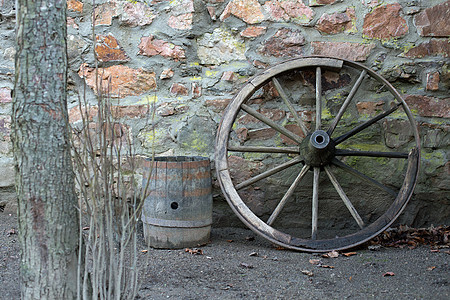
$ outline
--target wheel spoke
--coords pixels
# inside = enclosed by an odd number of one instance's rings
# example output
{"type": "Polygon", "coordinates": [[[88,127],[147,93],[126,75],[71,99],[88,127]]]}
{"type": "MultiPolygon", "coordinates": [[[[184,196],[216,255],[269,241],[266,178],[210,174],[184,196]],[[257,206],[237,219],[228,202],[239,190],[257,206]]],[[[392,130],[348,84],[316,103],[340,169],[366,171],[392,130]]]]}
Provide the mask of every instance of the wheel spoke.
{"type": "Polygon", "coordinates": [[[301,137],[281,126],[277,124],[268,118],[247,105],[242,103],[241,107],[243,110],[257,119],[261,121],[277,131],[293,140],[298,143],[300,143],[302,139],[301,137]]]}
{"type": "Polygon", "coordinates": [[[393,190],[390,188],[371,178],[351,167],[337,159],[335,159],[331,162],[335,165],[355,176],[359,178],[388,193],[394,197],[397,197],[397,193],[393,190]]]}
{"type": "Polygon", "coordinates": [[[322,114],[321,99],[322,90],[321,79],[321,69],[322,68],[318,67],[316,69],[316,125],[315,129],[318,130],[321,128],[321,112],[322,114]]]}
{"type": "Polygon", "coordinates": [[[279,214],[283,208],[285,204],[289,198],[293,193],[300,182],[301,180],[308,171],[310,167],[307,165],[305,165],[300,172],[286,193],[280,201],[275,209],[269,218],[267,222],[268,225],[271,225],[279,214]]]}
{"type": "Polygon", "coordinates": [[[318,216],[318,204],[319,182],[320,168],[318,167],[314,167],[313,185],[313,189],[312,210],[312,226],[311,239],[314,240],[317,238],[318,216]]]}
{"type": "Polygon", "coordinates": [[[336,145],[344,141],[354,135],[365,129],[380,120],[396,111],[402,104],[403,103],[396,103],[398,104],[389,110],[379,115],[378,115],[371,119],[365,122],[346,133],[340,136],[334,140],[336,144],[336,145]]]}
{"type": "Polygon", "coordinates": [[[229,146],[227,147],[228,151],[247,152],[251,152],[270,153],[279,153],[298,154],[299,152],[299,147],[272,147],[252,146],[229,146]]]}
{"type": "Polygon", "coordinates": [[[295,120],[301,129],[305,136],[308,134],[308,130],[303,122],[298,115],[298,114],[295,110],[291,102],[288,98],[287,96],[276,77],[273,77],[272,80],[273,83],[284,102],[293,116],[295,120]]]}
{"type": "Polygon", "coordinates": [[[338,156],[360,156],[377,157],[398,158],[402,158],[406,159],[409,158],[408,153],[398,152],[387,152],[367,151],[358,151],[342,149],[336,149],[335,155],[338,156]]]}
{"type": "Polygon", "coordinates": [[[338,113],[334,119],[327,132],[329,136],[331,136],[335,129],[338,123],[342,117],[348,106],[356,93],[368,71],[364,70],[363,70],[360,75],[359,77],[353,86],[349,94],[340,109],[338,113]]]}
{"type": "Polygon", "coordinates": [[[253,177],[246,180],[239,184],[238,183],[235,187],[237,191],[238,190],[246,187],[263,179],[279,172],[301,162],[301,158],[302,157],[298,156],[293,159],[276,167],[273,168],[253,177]]]}
{"type": "Polygon", "coordinates": [[[329,166],[325,166],[325,170],[330,180],[341,198],[348,209],[360,228],[363,229],[364,225],[364,223],[362,219],[351,202],[338,182],[336,178],[332,172],[329,166]]]}

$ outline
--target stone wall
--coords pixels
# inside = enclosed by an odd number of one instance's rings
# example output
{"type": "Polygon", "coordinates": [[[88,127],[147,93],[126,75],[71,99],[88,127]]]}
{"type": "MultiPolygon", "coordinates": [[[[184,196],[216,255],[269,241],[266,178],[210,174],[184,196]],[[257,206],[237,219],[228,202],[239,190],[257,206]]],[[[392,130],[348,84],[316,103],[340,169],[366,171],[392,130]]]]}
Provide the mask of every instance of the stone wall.
{"type": "MultiPolygon", "coordinates": [[[[450,63],[450,1],[436,0],[203,0],[87,1],[68,0],[68,53],[70,61],[69,106],[71,122],[81,121],[75,106],[86,85],[87,100],[94,101],[94,51],[97,58],[104,88],[109,83],[109,93],[117,107],[116,112],[131,134],[138,153],[149,156],[154,146],[157,155],[201,155],[213,158],[215,133],[223,111],[230,100],[248,78],[270,65],[288,58],[312,55],[334,56],[361,62],[383,75],[401,92],[417,117],[422,143],[422,165],[415,196],[401,220],[416,226],[449,223],[450,197],[449,129],[450,125],[450,63]],[[152,126],[147,125],[148,103],[156,106],[156,115],[152,126]],[[92,25],[93,19],[96,38],[94,49],[92,25]]],[[[0,160],[0,191],[3,199],[11,196],[14,179],[14,171],[10,140],[11,93],[14,77],[14,0],[3,0],[0,10],[0,160]]],[[[215,209],[216,222],[223,224],[238,223],[235,218],[227,218],[231,213],[220,196],[216,197],[215,209]]]]}

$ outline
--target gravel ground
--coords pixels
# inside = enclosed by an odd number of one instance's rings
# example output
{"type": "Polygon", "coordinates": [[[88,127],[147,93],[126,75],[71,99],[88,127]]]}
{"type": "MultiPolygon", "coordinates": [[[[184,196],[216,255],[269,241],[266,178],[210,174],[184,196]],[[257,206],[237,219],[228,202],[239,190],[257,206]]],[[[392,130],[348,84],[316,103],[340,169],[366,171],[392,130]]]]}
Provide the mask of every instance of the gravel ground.
{"type": "MultiPolygon", "coordinates": [[[[390,299],[450,299],[450,255],[443,248],[438,252],[432,252],[428,246],[422,246],[415,249],[381,248],[375,251],[362,247],[353,251],[357,253],[347,257],[341,254],[336,258],[325,258],[320,255],[281,250],[246,229],[234,228],[214,228],[211,235],[211,243],[198,249],[165,250],[148,249],[147,253],[141,253],[143,263],[148,255],[148,265],[143,269],[142,284],[139,294],[140,299],[390,299]]],[[[6,207],[5,211],[0,212],[0,299],[19,299],[18,268],[17,218],[14,209],[6,207]]],[[[140,250],[147,249],[141,240],[140,250]]]]}

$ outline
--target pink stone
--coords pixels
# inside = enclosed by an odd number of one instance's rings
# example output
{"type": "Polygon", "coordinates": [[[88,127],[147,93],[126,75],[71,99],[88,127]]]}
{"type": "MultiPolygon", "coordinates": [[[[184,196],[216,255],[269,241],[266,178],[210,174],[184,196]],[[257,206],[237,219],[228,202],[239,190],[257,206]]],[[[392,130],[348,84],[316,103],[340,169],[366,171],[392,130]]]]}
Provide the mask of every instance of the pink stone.
{"type": "Polygon", "coordinates": [[[346,59],[356,61],[365,61],[369,55],[371,51],[375,46],[374,44],[364,44],[345,42],[312,42],[311,45],[313,48],[313,55],[319,55],[328,56],[346,59]]]}
{"type": "Polygon", "coordinates": [[[262,55],[272,55],[277,57],[284,56],[297,56],[302,55],[302,48],[301,46],[305,44],[305,39],[302,34],[300,30],[293,30],[285,28],[278,30],[276,34],[266,41],[261,51],[262,55]]]}
{"type": "Polygon", "coordinates": [[[0,87],[0,103],[11,103],[12,101],[11,93],[11,89],[10,89],[6,87],[0,87]]]}
{"type": "MultiPolygon", "coordinates": [[[[301,137],[305,137],[305,135],[302,130],[298,125],[293,124],[289,124],[284,126],[285,128],[301,137]]],[[[283,135],[280,135],[282,142],[288,145],[297,145],[298,143],[287,137],[283,135]]]]}
{"type": "Polygon", "coordinates": [[[210,16],[212,20],[216,20],[217,19],[215,7],[213,6],[207,6],[207,9],[210,16]]]}
{"type": "Polygon", "coordinates": [[[88,107],[82,106],[80,112],[80,106],[76,105],[78,106],[72,107],[74,108],[69,109],[68,113],[69,117],[69,121],[70,123],[74,123],[82,120],[82,116],[88,120],[93,121],[96,115],[97,117],[98,113],[98,107],[96,106],[90,106],[88,107]]]}
{"type": "Polygon", "coordinates": [[[174,73],[174,72],[171,68],[163,70],[160,76],[160,79],[169,79],[173,77],[174,73]]]}
{"type": "Polygon", "coordinates": [[[215,99],[213,100],[207,100],[206,99],[205,104],[207,107],[211,107],[215,112],[223,112],[228,105],[231,101],[231,99],[215,99]]]}
{"type": "Polygon", "coordinates": [[[177,83],[173,83],[170,89],[170,93],[175,95],[178,96],[187,96],[188,94],[188,89],[183,84],[177,83]]]}
{"type": "Polygon", "coordinates": [[[377,102],[357,102],[356,105],[359,114],[366,115],[373,115],[381,111],[383,111],[383,107],[384,103],[383,101],[379,101],[377,102]]]}
{"type": "Polygon", "coordinates": [[[113,117],[117,119],[122,118],[143,118],[147,116],[149,112],[149,107],[146,105],[117,105],[111,107],[111,113],[113,117]]]}
{"type": "Polygon", "coordinates": [[[112,23],[112,18],[117,16],[118,14],[115,2],[107,2],[98,6],[94,9],[95,21],[95,25],[111,25],[112,23]]]}
{"type": "Polygon", "coordinates": [[[201,85],[197,82],[193,82],[191,87],[192,89],[192,98],[196,99],[202,96],[202,89],[201,85]]]}
{"type": "Polygon", "coordinates": [[[265,140],[273,138],[277,133],[277,131],[271,128],[264,128],[260,129],[256,129],[248,132],[249,139],[254,140],[265,140]]]}
{"type": "Polygon", "coordinates": [[[338,0],[310,0],[309,2],[309,6],[317,6],[331,4],[335,3],[338,0]]]}
{"type": "Polygon", "coordinates": [[[433,117],[446,118],[450,118],[450,98],[439,99],[439,98],[430,97],[419,95],[408,95],[404,98],[409,107],[414,110],[417,110],[419,115],[423,117],[433,117]]]}
{"type": "Polygon", "coordinates": [[[234,81],[236,79],[235,74],[234,72],[230,71],[224,71],[222,75],[221,80],[226,81],[234,81]]]}
{"type": "Polygon", "coordinates": [[[129,60],[129,58],[114,36],[110,35],[98,35],[96,38],[95,50],[99,61],[104,62],[115,61],[124,62],[129,60]]]}
{"type": "MultiPolygon", "coordinates": [[[[103,94],[113,97],[122,97],[140,95],[148,91],[156,89],[156,77],[154,72],[151,72],[140,69],[134,69],[120,65],[117,65],[105,68],[98,68],[99,81],[101,85],[103,94]]],[[[78,73],[80,77],[85,78],[86,83],[93,89],[96,94],[98,94],[96,86],[96,73],[95,68],[89,68],[86,64],[82,64],[78,73]]]]}
{"type": "Polygon", "coordinates": [[[269,19],[276,22],[291,21],[298,24],[308,24],[312,20],[314,16],[314,12],[311,8],[306,6],[301,0],[273,0],[265,2],[263,7],[269,16],[269,19]]]}
{"type": "Polygon", "coordinates": [[[128,2],[123,5],[123,12],[121,16],[121,22],[127,25],[132,27],[148,25],[152,23],[153,19],[155,18],[155,14],[153,10],[147,5],[141,2],[132,3],[128,2]]]}
{"type": "Polygon", "coordinates": [[[450,41],[444,40],[433,39],[428,42],[422,43],[406,52],[404,56],[411,58],[420,58],[428,56],[434,56],[441,55],[445,57],[450,57],[450,41]]]}
{"type": "Polygon", "coordinates": [[[188,14],[184,14],[176,16],[170,16],[168,20],[168,25],[173,28],[175,29],[184,30],[188,30],[192,28],[193,14],[191,13],[186,13],[188,14]]]}
{"type": "MultiPolygon", "coordinates": [[[[286,115],[285,111],[277,109],[267,109],[261,108],[257,110],[257,111],[267,117],[273,121],[278,121],[284,118],[286,115]]],[[[238,119],[238,123],[241,124],[257,123],[261,121],[248,114],[246,114],[238,119]]]]}
{"type": "Polygon", "coordinates": [[[265,33],[267,28],[268,27],[258,26],[250,26],[248,27],[239,34],[243,37],[252,38],[253,38],[261,35],[265,33]]]}
{"type": "Polygon", "coordinates": [[[315,27],[320,31],[327,34],[334,34],[346,31],[355,31],[354,25],[355,19],[355,12],[353,8],[349,8],[345,13],[324,14],[318,21],[315,27]]]}
{"type": "Polygon", "coordinates": [[[450,1],[448,1],[426,9],[422,12],[416,15],[414,20],[418,31],[421,36],[438,37],[450,37],[450,1]]]}
{"type": "Polygon", "coordinates": [[[168,57],[172,58],[176,60],[185,59],[185,54],[184,50],[180,47],[166,41],[156,39],[152,36],[148,37],[142,37],[139,46],[138,46],[140,50],[138,54],[147,56],[151,56],[160,55],[164,57],[168,57]]]}
{"type": "Polygon", "coordinates": [[[156,111],[158,115],[165,117],[166,116],[174,115],[176,112],[176,111],[172,104],[166,102],[159,105],[156,111]]]}
{"type": "Polygon", "coordinates": [[[378,39],[388,39],[397,38],[406,35],[408,32],[408,26],[405,19],[400,16],[400,12],[402,8],[400,4],[396,3],[381,6],[374,9],[371,13],[367,14],[364,20],[363,30],[363,34],[369,38],[378,39]]]}
{"type": "Polygon", "coordinates": [[[431,72],[433,73],[428,73],[427,76],[426,89],[428,90],[435,91],[439,89],[439,83],[440,79],[439,72],[431,72]]]}
{"type": "Polygon", "coordinates": [[[79,1],[75,0],[67,0],[67,8],[69,11],[73,11],[81,13],[83,9],[83,3],[79,1]]]}
{"type": "Polygon", "coordinates": [[[9,141],[10,141],[11,125],[11,117],[9,116],[3,116],[5,117],[0,117],[0,140],[9,141]]]}
{"type": "Polygon", "coordinates": [[[67,17],[67,26],[69,26],[75,29],[78,29],[79,27],[77,23],[76,25],[75,19],[71,17],[67,17]]]}
{"type": "Polygon", "coordinates": [[[223,21],[232,15],[236,16],[236,17],[241,19],[248,24],[252,24],[259,23],[265,20],[264,14],[263,14],[261,6],[257,0],[231,0],[228,4],[223,12],[220,17],[220,20],[223,21]]]}

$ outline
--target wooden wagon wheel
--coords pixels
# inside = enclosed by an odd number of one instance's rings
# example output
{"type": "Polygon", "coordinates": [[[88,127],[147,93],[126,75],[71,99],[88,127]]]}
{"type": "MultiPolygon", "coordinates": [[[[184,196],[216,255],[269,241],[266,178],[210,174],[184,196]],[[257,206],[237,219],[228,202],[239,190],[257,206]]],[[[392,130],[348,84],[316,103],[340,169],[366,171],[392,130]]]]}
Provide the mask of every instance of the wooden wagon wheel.
{"type": "Polygon", "coordinates": [[[322,57],[305,57],[286,61],[269,68],[249,80],[235,96],[224,113],[216,138],[216,170],[221,189],[233,210],[248,227],[266,239],[283,247],[302,251],[319,252],[349,248],[369,240],[387,228],[400,214],[412,195],[418,174],[420,149],[419,136],[412,113],[399,93],[389,82],[373,71],[361,64],[341,59],[322,57]],[[294,221],[284,220],[284,216],[295,216],[294,221]],[[341,227],[333,218],[344,223],[341,227]]]}

